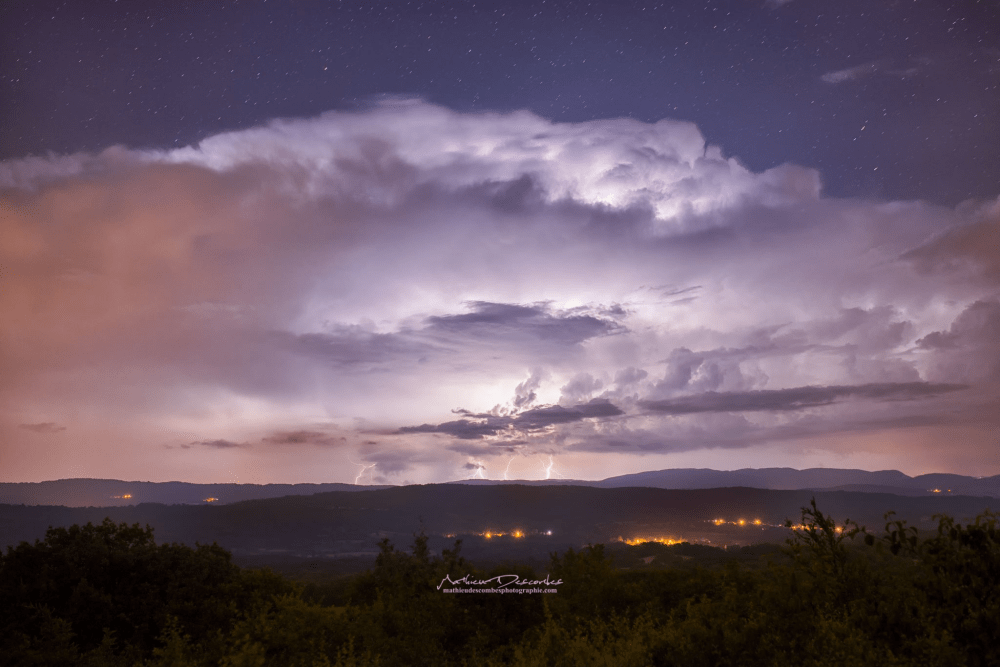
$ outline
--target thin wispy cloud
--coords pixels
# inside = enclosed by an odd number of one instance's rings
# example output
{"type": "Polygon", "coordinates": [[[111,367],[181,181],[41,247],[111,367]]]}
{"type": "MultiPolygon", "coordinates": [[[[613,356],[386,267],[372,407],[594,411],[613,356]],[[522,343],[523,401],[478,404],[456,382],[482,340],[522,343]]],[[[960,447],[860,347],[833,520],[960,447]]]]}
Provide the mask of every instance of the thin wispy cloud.
{"type": "Polygon", "coordinates": [[[184,448],[203,447],[217,449],[238,449],[250,447],[248,444],[235,442],[223,439],[216,439],[214,440],[195,441],[183,446],[184,448]]]}
{"type": "Polygon", "coordinates": [[[889,77],[897,79],[909,79],[918,75],[932,63],[931,59],[926,57],[918,57],[903,63],[894,63],[888,60],[873,61],[850,67],[825,73],[820,77],[823,82],[830,84],[840,84],[865,79],[876,76],[889,77]]]}
{"type": "Polygon", "coordinates": [[[58,433],[66,430],[66,427],[60,425],[53,422],[40,422],[42,423],[23,424],[19,424],[18,428],[40,434],[49,434],[58,433]]]}

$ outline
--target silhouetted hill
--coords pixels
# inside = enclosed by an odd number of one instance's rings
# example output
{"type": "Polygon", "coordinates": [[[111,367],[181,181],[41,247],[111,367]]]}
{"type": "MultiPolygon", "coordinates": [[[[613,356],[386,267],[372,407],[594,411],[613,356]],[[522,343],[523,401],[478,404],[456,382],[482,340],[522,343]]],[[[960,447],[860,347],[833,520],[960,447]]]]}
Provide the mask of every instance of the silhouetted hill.
{"type": "MultiPolygon", "coordinates": [[[[1000,497],[1000,476],[980,478],[952,474],[936,473],[912,477],[895,470],[873,472],[861,470],[823,468],[819,469],[762,468],[725,471],[706,469],[672,469],[617,476],[598,481],[562,479],[538,480],[505,480],[471,479],[452,481],[449,485],[484,486],[500,486],[514,484],[539,487],[556,486],[588,486],[601,488],[644,487],[668,489],[695,489],[741,487],[777,490],[844,490],[905,495],[963,495],[1000,497]]],[[[161,483],[97,479],[67,479],[34,483],[0,483],[0,503],[34,505],[61,505],[69,507],[120,507],[145,503],[182,504],[205,504],[210,497],[213,504],[227,504],[249,500],[337,491],[349,492],[393,488],[389,486],[365,486],[337,483],[315,484],[194,484],[182,482],[161,483]]]]}
{"type": "Polygon", "coordinates": [[[0,483],[0,503],[34,505],[60,505],[70,507],[118,507],[145,503],[182,504],[203,504],[207,502],[225,504],[254,499],[272,498],[290,495],[308,495],[331,491],[350,491],[389,488],[385,486],[361,486],[338,483],[308,484],[197,484],[181,482],[147,482],[81,478],[29,483],[0,483]]]}
{"type": "Polygon", "coordinates": [[[634,486],[647,486],[655,488],[688,489],[740,486],[778,490],[808,489],[813,490],[856,489],[884,490],[907,495],[935,494],[935,493],[1000,497],[1000,476],[982,478],[938,473],[910,477],[896,470],[877,471],[819,468],[800,470],[789,468],[763,468],[720,471],[708,469],[672,469],[639,473],[612,477],[592,484],[603,488],[634,486]]]}
{"type": "Polygon", "coordinates": [[[586,544],[638,538],[661,538],[713,544],[742,544],[783,541],[788,535],[784,519],[796,520],[814,495],[821,510],[839,520],[848,518],[881,530],[884,513],[891,510],[920,528],[933,528],[932,515],[944,513],[966,522],[986,509],[1000,509],[1000,501],[991,498],[938,495],[911,497],[886,494],[735,488],[680,490],[643,487],[600,488],[568,485],[467,485],[441,484],[330,492],[246,501],[222,505],[168,505],[147,503],[123,507],[65,507],[0,505],[0,547],[43,537],[46,527],[99,522],[107,516],[117,522],[148,524],[155,528],[157,540],[190,544],[216,542],[240,556],[284,555],[302,557],[342,557],[376,553],[378,541],[385,537],[404,548],[421,528],[431,537],[431,548],[438,550],[461,537],[465,553],[475,557],[500,554],[510,558],[546,557],[549,552],[586,544]]]}

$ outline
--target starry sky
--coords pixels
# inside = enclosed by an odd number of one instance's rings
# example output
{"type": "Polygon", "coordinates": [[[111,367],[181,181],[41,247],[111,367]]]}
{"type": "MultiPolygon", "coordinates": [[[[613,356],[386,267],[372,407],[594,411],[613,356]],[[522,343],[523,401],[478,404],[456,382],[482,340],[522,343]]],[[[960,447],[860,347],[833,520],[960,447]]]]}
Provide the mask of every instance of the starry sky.
{"type": "Polygon", "coordinates": [[[15,0],[0,5],[0,482],[92,477],[163,481],[424,483],[471,477],[588,479],[668,467],[836,467],[1000,474],[1000,12],[990,0],[615,2],[406,2],[15,0]]]}

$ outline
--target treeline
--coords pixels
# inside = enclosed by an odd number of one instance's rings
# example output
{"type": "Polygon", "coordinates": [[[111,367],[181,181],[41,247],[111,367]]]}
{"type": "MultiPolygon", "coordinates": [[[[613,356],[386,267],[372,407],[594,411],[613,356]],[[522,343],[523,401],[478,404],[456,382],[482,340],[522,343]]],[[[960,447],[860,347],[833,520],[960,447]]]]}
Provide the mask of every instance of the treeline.
{"type": "Polygon", "coordinates": [[[482,570],[464,560],[458,543],[434,557],[424,535],[418,535],[409,551],[398,550],[384,539],[374,568],[359,576],[304,587],[269,571],[239,568],[222,547],[156,544],[151,528],[112,523],[49,529],[44,540],[11,548],[0,559],[0,661],[5,665],[213,666],[420,665],[656,665],[668,666],[779,665],[940,665],[977,667],[1000,663],[1000,538],[995,515],[987,513],[965,526],[941,516],[936,533],[924,535],[889,516],[884,531],[875,535],[849,522],[839,526],[812,503],[780,557],[749,567],[732,558],[723,565],[619,569],[601,545],[552,555],[547,573],[516,565],[482,570]],[[447,594],[437,588],[445,577],[484,580],[511,573],[526,579],[562,580],[555,595],[447,594]]]}

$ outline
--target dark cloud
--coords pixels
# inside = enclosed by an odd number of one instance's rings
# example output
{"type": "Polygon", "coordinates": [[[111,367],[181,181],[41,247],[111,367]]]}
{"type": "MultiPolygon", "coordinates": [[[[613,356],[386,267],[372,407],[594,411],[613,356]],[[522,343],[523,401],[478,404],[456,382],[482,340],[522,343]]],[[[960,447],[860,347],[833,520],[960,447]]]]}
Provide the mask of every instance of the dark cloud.
{"type": "MultiPolygon", "coordinates": [[[[470,302],[471,312],[425,318],[423,327],[409,328],[405,326],[393,333],[378,333],[359,326],[336,326],[323,333],[294,334],[279,332],[272,333],[282,347],[307,358],[347,369],[362,371],[374,368],[392,368],[397,371],[400,363],[408,365],[446,356],[450,359],[464,344],[481,342],[519,346],[536,343],[551,346],[572,346],[593,338],[626,331],[612,318],[625,316],[621,307],[599,308],[597,314],[578,314],[579,309],[567,312],[555,312],[546,304],[527,305],[486,302],[470,302]]],[[[531,378],[516,390],[515,407],[523,407],[531,402],[542,376],[531,378]]]]}
{"type": "Polygon", "coordinates": [[[552,312],[547,304],[522,305],[477,301],[469,303],[473,311],[466,314],[430,317],[426,320],[430,331],[487,339],[530,338],[546,342],[567,345],[576,345],[588,339],[624,331],[623,327],[613,320],[603,319],[590,315],[566,315],[552,312]]]}
{"type": "Polygon", "coordinates": [[[448,450],[467,456],[478,458],[488,458],[502,454],[511,455],[522,453],[529,445],[528,440],[516,439],[508,439],[487,441],[479,440],[458,440],[446,445],[448,450]]]}
{"type": "Polygon", "coordinates": [[[183,448],[189,448],[193,446],[220,449],[245,448],[250,446],[247,444],[234,442],[229,440],[221,439],[214,439],[216,440],[198,441],[192,442],[185,446],[182,445],[183,448]]]}
{"type": "Polygon", "coordinates": [[[1000,301],[976,301],[966,308],[953,323],[949,331],[935,331],[917,340],[918,346],[927,349],[953,349],[965,347],[975,347],[987,342],[993,342],[1000,346],[1000,301]]]}
{"type": "Polygon", "coordinates": [[[19,424],[18,428],[38,433],[45,433],[47,434],[60,432],[66,430],[66,427],[57,424],[52,422],[42,422],[44,423],[26,424],[19,424]]]}
{"type": "Polygon", "coordinates": [[[484,415],[478,420],[463,419],[451,421],[435,425],[427,424],[416,426],[403,427],[399,429],[399,433],[439,433],[452,436],[461,439],[477,439],[494,435],[509,428],[511,417],[496,417],[484,415]]]}
{"type": "Polygon", "coordinates": [[[624,414],[621,409],[604,399],[594,399],[587,403],[576,405],[571,408],[555,405],[542,406],[523,411],[515,415],[499,416],[488,414],[472,414],[467,411],[458,411],[473,418],[462,419],[435,425],[427,424],[399,429],[399,433],[440,433],[462,439],[478,439],[497,435],[506,432],[526,431],[530,432],[539,431],[552,426],[580,421],[586,419],[601,419],[614,417],[624,414]]]}
{"type": "Polygon", "coordinates": [[[850,398],[857,398],[878,401],[904,401],[932,397],[967,388],[965,385],[911,382],[907,383],[879,383],[851,386],[808,386],[776,390],[758,390],[742,392],[710,392],[666,400],[640,401],[638,406],[652,413],[678,415],[702,413],[737,412],[791,411],[828,405],[850,398]]]}
{"type": "Polygon", "coordinates": [[[993,300],[981,300],[970,304],[954,321],[948,330],[932,332],[917,340],[918,347],[933,353],[932,376],[944,378],[960,378],[967,382],[1000,380],[1000,302],[993,300]]]}
{"type": "Polygon", "coordinates": [[[263,443],[269,445],[307,445],[330,446],[342,444],[346,442],[346,438],[342,436],[337,437],[323,432],[311,430],[296,430],[294,431],[287,431],[277,432],[262,438],[263,443]]]}

